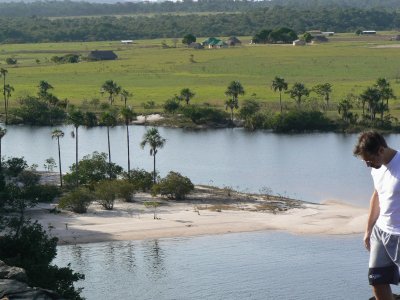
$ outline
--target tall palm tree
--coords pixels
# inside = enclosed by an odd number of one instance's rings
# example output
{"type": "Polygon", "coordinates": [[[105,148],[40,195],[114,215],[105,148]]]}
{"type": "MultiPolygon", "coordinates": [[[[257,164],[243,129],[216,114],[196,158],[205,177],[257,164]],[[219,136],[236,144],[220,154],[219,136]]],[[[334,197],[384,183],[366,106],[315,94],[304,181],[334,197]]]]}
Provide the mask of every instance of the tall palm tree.
{"type": "Polygon", "coordinates": [[[60,142],[60,138],[64,137],[64,133],[62,130],[58,129],[54,129],[52,132],[52,139],[56,138],[57,140],[58,145],[58,149],[59,167],[60,184],[61,188],[63,186],[62,175],[61,159],[60,142]]]}
{"type": "Polygon", "coordinates": [[[1,147],[2,149],[1,144],[2,138],[6,135],[7,131],[7,129],[5,128],[0,127],[0,171],[2,167],[2,154],[1,147]]]}
{"type": "Polygon", "coordinates": [[[101,87],[101,93],[108,93],[109,95],[108,100],[109,98],[110,105],[112,105],[114,101],[115,96],[119,95],[121,92],[121,88],[117,83],[112,80],[107,80],[106,83],[105,81],[101,87]]]}
{"type": "Polygon", "coordinates": [[[231,96],[231,99],[227,100],[225,103],[227,108],[229,107],[231,111],[231,120],[233,123],[233,110],[238,108],[239,107],[238,96],[240,95],[244,95],[245,93],[244,89],[240,82],[238,81],[232,81],[227,88],[226,92],[225,90],[225,95],[230,96],[231,96]]]}
{"type": "Polygon", "coordinates": [[[124,106],[126,109],[127,105],[127,102],[128,98],[132,96],[132,94],[128,91],[124,89],[120,92],[121,100],[125,101],[124,102],[124,106]]]}
{"type": "Polygon", "coordinates": [[[276,76],[272,82],[271,88],[276,92],[278,90],[280,94],[280,99],[279,97],[280,104],[280,108],[281,114],[283,109],[282,106],[282,99],[281,94],[282,96],[282,91],[286,91],[288,89],[288,85],[284,78],[283,78],[276,76]]]}
{"type": "Polygon", "coordinates": [[[305,86],[304,84],[296,82],[293,86],[288,92],[289,93],[291,98],[294,99],[298,107],[299,108],[300,108],[303,96],[307,96],[309,95],[309,91],[305,86]]]}
{"type": "Polygon", "coordinates": [[[8,116],[9,98],[10,98],[13,91],[14,91],[14,87],[13,87],[7,83],[4,87],[5,99],[5,115],[6,113],[5,124],[9,123],[8,122],[8,116]]]}
{"type": "Polygon", "coordinates": [[[7,108],[6,91],[6,77],[8,72],[7,69],[1,68],[0,69],[0,76],[4,77],[3,78],[3,90],[4,104],[6,116],[6,125],[7,123],[7,108]]]}
{"type": "Polygon", "coordinates": [[[396,97],[394,94],[393,90],[390,85],[390,82],[388,81],[384,78],[378,78],[375,85],[377,87],[381,94],[381,98],[382,104],[381,102],[382,108],[381,115],[381,119],[383,119],[383,114],[385,109],[383,101],[384,102],[386,99],[386,110],[390,111],[389,110],[389,103],[388,105],[389,99],[396,99],[396,97]]]}
{"type": "Polygon", "coordinates": [[[376,87],[368,87],[360,96],[363,102],[367,104],[367,109],[369,113],[369,117],[371,121],[375,120],[376,113],[383,109],[381,101],[382,96],[380,90],[376,87]]]}
{"type": "Polygon", "coordinates": [[[186,105],[188,105],[190,100],[195,96],[195,93],[193,92],[188,88],[185,88],[181,90],[180,93],[181,98],[185,99],[186,105]]]}
{"type": "MultiPolygon", "coordinates": [[[[111,155],[110,138],[109,129],[110,127],[114,127],[117,123],[117,117],[115,109],[114,111],[109,111],[105,112],[101,115],[100,122],[103,125],[107,127],[107,131],[108,149],[108,155],[109,163],[111,166],[111,155]]],[[[111,173],[110,176],[111,178],[111,173]]]]}
{"type": "Polygon", "coordinates": [[[120,113],[125,123],[126,127],[127,147],[128,168],[128,178],[130,175],[130,151],[129,132],[129,125],[135,116],[135,114],[131,107],[125,107],[127,108],[123,108],[120,113]]]}
{"type": "Polygon", "coordinates": [[[68,116],[68,120],[75,128],[76,149],[76,184],[78,187],[79,183],[79,168],[78,161],[79,163],[78,156],[78,149],[79,139],[78,130],[79,126],[83,125],[85,121],[84,115],[82,111],[78,109],[74,109],[69,112],[68,116]]]}
{"type": "Polygon", "coordinates": [[[329,83],[325,83],[323,84],[319,84],[313,87],[312,90],[324,99],[326,103],[326,109],[330,108],[329,107],[330,94],[332,93],[332,85],[329,83]]]}
{"type": "Polygon", "coordinates": [[[153,156],[153,181],[155,184],[156,180],[156,155],[158,151],[158,149],[162,148],[165,144],[166,143],[166,139],[162,138],[158,131],[158,129],[153,127],[147,130],[143,137],[143,139],[141,143],[141,147],[143,148],[148,144],[150,147],[150,155],[153,156]]]}

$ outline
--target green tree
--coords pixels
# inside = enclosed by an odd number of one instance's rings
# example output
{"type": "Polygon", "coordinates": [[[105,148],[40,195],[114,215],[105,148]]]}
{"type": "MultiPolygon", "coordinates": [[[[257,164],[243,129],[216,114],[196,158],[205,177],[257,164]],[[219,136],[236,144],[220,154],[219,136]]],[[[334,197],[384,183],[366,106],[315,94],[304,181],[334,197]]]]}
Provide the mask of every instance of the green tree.
{"type": "Polygon", "coordinates": [[[279,91],[280,99],[279,97],[280,104],[280,108],[281,114],[283,109],[282,106],[282,91],[286,91],[288,89],[288,85],[284,78],[276,76],[272,82],[271,88],[276,92],[277,91],[279,91]]]}
{"type": "Polygon", "coordinates": [[[226,101],[225,104],[226,105],[226,109],[229,107],[231,111],[231,122],[233,122],[233,110],[238,108],[239,107],[239,103],[238,96],[240,95],[244,95],[245,91],[243,87],[239,81],[232,81],[228,86],[226,92],[225,90],[225,95],[232,97],[226,101]]]}
{"type": "Polygon", "coordinates": [[[61,157],[60,139],[60,138],[64,137],[64,133],[62,130],[58,129],[54,129],[52,132],[52,139],[56,138],[57,140],[58,150],[59,168],[60,184],[61,188],[63,185],[62,174],[61,157]]]}
{"type": "Polygon", "coordinates": [[[106,153],[100,153],[95,151],[91,155],[87,155],[82,158],[78,163],[78,169],[76,164],[73,164],[70,168],[70,173],[67,173],[64,177],[64,183],[67,185],[71,185],[79,181],[79,184],[87,185],[92,189],[96,183],[102,180],[108,179],[110,178],[109,174],[112,174],[112,180],[122,173],[123,169],[122,167],[113,163],[109,164],[106,153]],[[76,171],[79,170],[79,173],[76,171]]]}
{"type": "Polygon", "coordinates": [[[106,83],[105,81],[101,87],[101,94],[106,93],[108,93],[109,97],[108,97],[110,105],[112,105],[114,102],[114,98],[121,93],[121,88],[117,83],[112,80],[107,80],[106,83]]]}
{"type": "Polygon", "coordinates": [[[181,106],[180,105],[180,99],[176,96],[174,97],[169,99],[164,103],[163,107],[165,111],[165,112],[174,114],[175,112],[179,110],[181,106]]]}
{"type": "Polygon", "coordinates": [[[97,183],[95,187],[95,191],[96,199],[98,199],[99,204],[103,206],[104,209],[108,210],[112,210],[114,205],[115,199],[117,198],[119,191],[119,185],[116,180],[105,180],[97,183]]]}
{"type": "Polygon", "coordinates": [[[188,88],[183,88],[180,92],[180,96],[185,100],[186,104],[187,105],[188,105],[190,100],[195,96],[195,93],[193,92],[188,88]]]}
{"type": "Polygon", "coordinates": [[[79,167],[78,160],[79,162],[78,155],[79,136],[79,132],[78,130],[80,126],[84,124],[85,120],[83,112],[78,109],[74,109],[69,112],[68,116],[68,120],[75,128],[75,133],[74,135],[76,143],[75,147],[76,157],[76,175],[77,173],[76,182],[77,187],[79,184],[79,167]]]}
{"type": "Polygon", "coordinates": [[[296,82],[293,86],[288,92],[291,98],[295,100],[296,103],[298,108],[300,108],[302,100],[302,97],[305,96],[307,97],[309,95],[309,91],[305,86],[304,84],[296,82]]]}
{"type": "Polygon", "coordinates": [[[382,107],[381,96],[382,96],[379,89],[375,87],[368,87],[360,96],[360,97],[367,105],[367,109],[369,113],[369,119],[374,122],[377,113],[384,109],[383,105],[382,107]]]}
{"type": "Polygon", "coordinates": [[[182,42],[182,43],[188,45],[194,42],[196,42],[196,37],[192,34],[187,34],[183,37],[182,42]]]}
{"type": "Polygon", "coordinates": [[[323,84],[319,84],[313,87],[312,89],[315,93],[323,98],[326,103],[326,109],[329,109],[329,105],[330,95],[332,92],[332,85],[329,83],[325,83],[323,84]]]}
{"type": "Polygon", "coordinates": [[[159,192],[162,196],[166,196],[169,199],[184,200],[189,193],[194,190],[194,186],[190,179],[184,176],[177,172],[173,172],[171,171],[165,178],[161,179],[159,183],[153,186],[153,193],[158,194],[159,192]]]}
{"type": "Polygon", "coordinates": [[[90,190],[84,187],[79,187],[70,192],[62,197],[61,198],[59,202],[59,206],[61,209],[65,209],[70,210],[76,213],[86,213],[87,209],[90,205],[94,198],[93,194],[90,191],[90,190]]]}
{"type": "Polygon", "coordinates": [[[51,84],[44,80],[39,81],[38,90],[39,88],[38,93],[39,98],[41,98],[46,99],[49,94],[48,91],[54,89],[54,88],[51,84]]]}
{"type": "Polygon", "coordinates": [[[44,169],[48,171],[49,172],[53,172],[54,169],[57,165],[55,159],[52,157],[46,159],[44,165],[43,164],[44,169]]]}
{"type": "Polygon", "coordinates": [[[2,140],[6,134],[7,133],[7,129],[0,126],[0,172],[2,169],[2,140]]]}
{"type": "Polygon", "coordinates": [[[128,91],[124,89],[123,89],[120,94],[121,98],[122,101],[123,99],[124,103],[124,107],[126,108],[127,106],[127,102],[128,98],[132,96],[132,94],[128,91]]]}
{"type": "Polygon", "coordinates": [[[302,37],[303,39],[306,43],[310,43],[312,41],[313,37],[309,32],[305,32],[302,37]]]}
{"type": "MultiPolygon", "coordinates": [[[[109,163],[111,166],[111,150],[110,139],[110,135],[109,131],[110,127],[113,127],[117,125],[117,111],[115,110],[111,111],[108,111],[103,113],[100,119],[100,123],[105,126],[107,127],[107,131],[108,151],[108,155],[109,163]]],[[[111,179],[112,175],[110,172],[110,177],[111,179]]]]}
{"type": "Polygon", "coordinates": [[[126,130],[127,146],[127,154],[128,170],[128,174],[130,174],[130,147],[129,130],[129,126],[132,121],[135,117],[136,115],[132,108],[130,107],[126,107],[122,109],[121,108],[120,114],[126,126],[126,130]]]}
{"type": "Polygon", "coordinates": [[[389,110],[389,99],[396,99],[396,97],[394,94],[393,90],[390,85],[390,82],[388,81],[384,78],[378,78],[375,85],[378,89],[380,91],[381,97],[381,105],[383,109],[382,108],[381,114],[381,118],[383,121],[383,116],[384,110],[390,111],[389,110]],[[384,107],[384,101],[386,101],[386,107],[384,107]]]}
{"type": "Polygon", "coordinates": [[[345,97],[339,101],[337,109],[339,114],[343,120],[343,121],[351,123],[350,122],[352,121],[353,115],[351,111],[350,111],[353,107],[353,100],[354,98],[352,96],[348,95],[349,96],[345,97]]]}
{"type": "Polygon", "coordinates": [[[153,127],[147,130],[143,137],[143,139],[141,143],[141,147],[143,148],[147,145],[149,145],[150,149],[150,155],[153,156],[153,181],[155,184],[156,180],[156,154],[158,153],[158,149],[159,149],[163,148],[166,142],[166,139],[162,138],[162,137],[159,132],[158,129],[153,127]]]}

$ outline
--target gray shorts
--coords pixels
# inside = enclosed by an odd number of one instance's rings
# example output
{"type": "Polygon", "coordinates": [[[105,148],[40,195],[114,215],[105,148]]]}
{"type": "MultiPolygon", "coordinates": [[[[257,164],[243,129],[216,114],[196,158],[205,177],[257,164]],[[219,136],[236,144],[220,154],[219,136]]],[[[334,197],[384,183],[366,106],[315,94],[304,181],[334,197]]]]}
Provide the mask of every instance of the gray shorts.
{"type": "Polygon", "coordinates": [[[369,272],[368,276],[370,285],[389,284],[399,284],[400,248],[400,235],[392,235],[383,231],[377,226],[375,225],[372,232],[370,242],[371,244],[369,266],[369,272]]]}

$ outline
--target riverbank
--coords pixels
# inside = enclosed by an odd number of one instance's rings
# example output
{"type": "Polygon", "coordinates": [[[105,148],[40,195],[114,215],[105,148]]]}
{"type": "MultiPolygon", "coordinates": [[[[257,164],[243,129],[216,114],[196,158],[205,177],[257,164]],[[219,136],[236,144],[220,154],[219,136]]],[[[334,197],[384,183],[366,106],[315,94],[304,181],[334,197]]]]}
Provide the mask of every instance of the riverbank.
{"type": "Polygon", "coordinates": [[[269,230],[281,230],[297,234],[342,235],[362,233],[367,216],[367,209],[332,201],[321,204],[310,203],[281,197],[240,193],[224,189],[197,186],[195,192],[185,201],[172,201],[159,198],[152,198],[149,194],[141,193],[135,195],[135,203],[117,202],[113,211],[105,211],[96,202],[90,206],[87,214],[77,214],[65,211],[57,213],[49,213],[55,205],[42,204],[29,211],[29,216],[37,220],[55,236],[59,238],[59,244],[73,244],[121,240],[138,240],[162,238],[220,234],[269,230]],[[158,201],[161,205],[154,211],[153,207],[148,208],[143,204],[147,201],[158,201]]]}

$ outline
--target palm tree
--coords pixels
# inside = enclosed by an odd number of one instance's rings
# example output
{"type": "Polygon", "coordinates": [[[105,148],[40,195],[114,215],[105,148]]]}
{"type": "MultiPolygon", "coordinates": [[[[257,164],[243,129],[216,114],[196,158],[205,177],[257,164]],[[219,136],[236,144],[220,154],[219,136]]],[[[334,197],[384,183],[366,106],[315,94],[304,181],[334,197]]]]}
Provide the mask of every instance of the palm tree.
{"type": "Polygon", "coordinates": [[[315,86],[314,86],[312,90],[324,99],[326,103],[326,109],[330,108],[329,107],[330,94],[332,93],[332,85],[329,83],[325,83],[323,84],[319,84],[315,86]]]}
{"type": "Polygon", "coordinates": [[[153,156],[153,181],[155,184],[156,180],[156,155],[158,151],[158,147],[159,149],[163,147],[166,143],[166,139],[162,138],[158,131],[158,129],[153,127],[153,128],[148,129],[144,135],[141,143],[141,147],[143,148],[148,144],[150,147],[150,155],[153,156]]]}
{"type": "Polygon", "coordinates": [[[296,82],[293,86],[291,90],[288,91],[288,94],[289,92],[291,98],[294,99],[298,107],[300,108],[302,99],[303,96],[307,96],[309,95],[309,91],[305,86],[304,84],[296,82]]]}
{"type": "Polygon", "coordinates": [[[124,106],[126,109],[127,105],[127,102],[128,98],[132,96],[132,94],[128,91],[124,89],[120,92],[121,100],[125,101],[124,102],[124,106]]]}
{"type": "MultiPolygon", "coordinates": [[[[115,110],[113,111],[109,111],[105,112],[101,115],[100,122],[101,124],[106,126],[107,127],[107,131],[108,149],[108,155],[110,167],[111,165],[111,157],[110,138],[109,129],[110,127],[114,127],[117,123],[117,119],[116,112],[115,110]]],[[[110,175],[110,179],[112,174],[108,174],[110,175]]]]}
{"type": "Polygon", "coordinates": [[[1,144],[2,138],[6,135],[7,131],[7,129],[5,128],[0,127],[0,171],[2,167],[2,156],[1,147],[2,149],[1,144]]]}
{"type": "Polygon", "coordinates": [[[383,110],[382,108],[381,115],[381,119],[383,119],[384,108],[384,100],[386,100],[386,108],[389,112],[389,107],[388,103],[389,99],[396,99],[396,97],[394,94],[393,90],[390,86],[390,83],[384,78],[378,78],[375,85],[377,87],[381,94],[381,99],[382,103],[381,103],[383,110]]]}
{"type": "Polygon", "coordinates": [[[180,93],[181,98],[185,100],[186,104],[187,105],[188,105],[190,100],[195,96],[195,93],[193,92],[188,88],[185,88],[181,90],[180,93]]]}
{"type": "Polygon", "coordinates": [[[232,81],[227,88],[226,92],[225,90],[225,95],[233,97],[225,102],[227,110],[228,106],[231,110],[231,120],[233,123],[233,110],[238,108],[239,107],[238,96],[240,95],[244,95],[245,93],[244,89],[240,82],[238,81],[232,81]]]}
{"type": "Polygon", "coordinates": [[[367,110],[369,111],[370,115],[369,117],[371,121],[375,120],[376,113],[382,110],[383,110],[383,108],[381,100],[382,96],[380,90],[376,87],[368,87],[360,96],[363,102],[367,104],[367,110]]]}
{"type": "Polygon", "coordinates": [[[6,69],[2,68],[0,68],[0,76],[4,77],[3,78],[3,88],[4,104],[6,116],[6,125],[7,123],[7,108],[6,91],[6,76],[8,72],[6,69]]]}
{"type": "Polygon", "coordinates": [[[64,137],[64,133],[62,130],[58,129],[54,129],[52,132],[52,139],[56,138],[57,139],[58,147],[59,166],[60,184],[61,188],[63,186],[62,177],[61,157],[60,144],[60,138],[64,137]]]}
{"type": "Polygon", "coordinates": [[[48,90],[54,89],[53,88],[53,86],[46,81],[44,80],[42,80],[39,82],[38,89],[39,87],[38,96],[42,98],[46,98],[47,95],[48,97],[48,90]]]}
{"type": "Polygon", "coordinates": [[[130,151],[129,132],[129,125],[135,116],[135,114],[131,107],[126,107],[122,109],[120,113],[125,123],[126,127],[127,147],[128,168],[128,178],[130,175],[130,151]]]}
{"type": "Polygon", "coordinates": [[[112,80],[107,80],[101,87],[101,94],[105,93],[105,92],[109,94],[109,96],[108,98],[111,105],[112,105],[114,101],[114,97],[120,94],[121,92],[121,88],[117,83],[112,80]]]}
{"type": "Polygon", "coordinates": [[[79,126],[83,125],[85,121],[84,115],[83,112],[78,109],[74,109],[69,112],[68,116],[68,120],[75,128],[75,136],[74,134],[76,141],[76,184],[78,187],[79,183],[79,175],[78,156],[78,143],[79,145],[78,138],[78,130],[79,126]]]}
{"type": "Polygon", "coordinates": [[[5,101],[5,115],[6,113],[5,124],[9,123],[8,122],[8,116],[9,98],[11,97],[11,93],[14,91],[14,87],[13,87],[7,83],[4,87],[5,101]]]}
{"type": "Polygon", "coordinates": [[[282,114],[282,99],[281,94],[282,96],[282,91],[286,91],[288,89],[288,85],[284,78],[283,78],[276,76],[272,82],[271,88],[276,92],[278,90],[280,94],[280,110],[282,114]]]}

